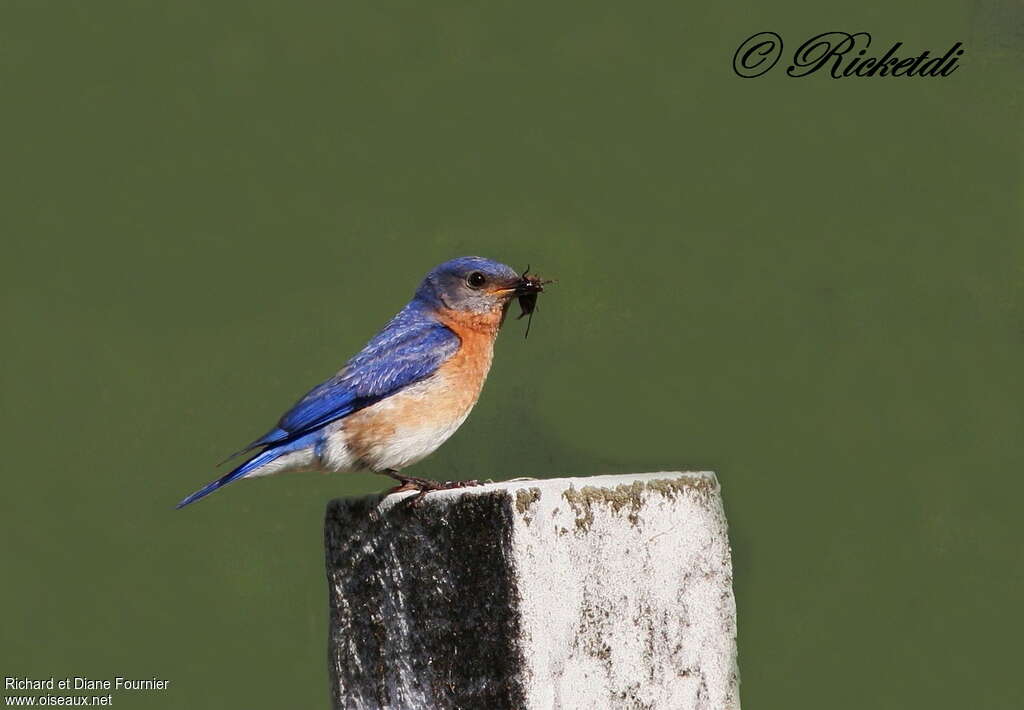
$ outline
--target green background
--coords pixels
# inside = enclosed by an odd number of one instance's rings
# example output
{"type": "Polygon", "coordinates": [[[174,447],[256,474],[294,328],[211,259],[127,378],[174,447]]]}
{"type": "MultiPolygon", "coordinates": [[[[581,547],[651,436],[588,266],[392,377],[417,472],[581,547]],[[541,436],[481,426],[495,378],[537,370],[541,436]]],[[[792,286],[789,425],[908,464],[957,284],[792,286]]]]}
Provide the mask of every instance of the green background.
{"type": "Polygon", "coordinates": [[[404,2],[5,2],[0,9],[3,486],[0,675],[168,678],[169,691],[114,697],[120,708],[326,707],[326,593],[321,544],[322,514],[329,498],[382,490],[382,477],[305,474],[240,483],[182,512],[173,503],[217,474],[216,461],[266,429],[305,389],[331,374],[404,303],[428,268],[455,255],[481,254],[558,278],[524,342],[521,322],[505,329],[482,401],[455,438],[411,472],[440,477],[544,476],[671,469],[714,469],[722,480],[734,548],[743,702],[748,708],[1017,708],[1024,703],[1019,674],[1024,562],[1020,516],[1024,484],[1024,242],[1022,238],[1021,13],[1002,3],[708,4],[404,2]],[[761,79],[738,79],[730,67],[735,46],[758,30],[778,31],[790,52],[807,37],[832,29],[871,31],[879,53],[898,40],[913,54],[965,42],[961,69],[946,79],[787,79],[782,64],[761,79]]]}

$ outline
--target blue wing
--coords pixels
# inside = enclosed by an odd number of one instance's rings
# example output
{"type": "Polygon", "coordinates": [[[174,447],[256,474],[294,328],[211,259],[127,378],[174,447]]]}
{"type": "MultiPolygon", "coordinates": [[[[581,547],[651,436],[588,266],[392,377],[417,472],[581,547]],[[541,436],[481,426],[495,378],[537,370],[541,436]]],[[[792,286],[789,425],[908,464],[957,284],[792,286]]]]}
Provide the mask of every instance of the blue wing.
{"type": "Polygon", "coordinates": [[[407,306],[357,355],[351,359],[339,373],[311,390],[279,420],[277,427],[252,443],[246,450],[262,446],[276,446],[302,436],[327,424],[373,404],[430,375],[459,349],[460,341],[458,336],[442,324],[407,306]]]}
{"type": "Polygon", "coordinates": [[[325,425],[371,405],[431,375],[459,349],[460,338],[413,301],[397,314],[379,334],[336,375],[311,390],[282,417],[275,428],[229,458],[257,449],[262,449],[237,467],[181,501],[177,507],[181,508],[256,470],[290,452],[317,445],[320,437],[319,429],[325,425]]]}
{"type": "Polygon", "coordinates": [[[263,446],[261,450],[233,470],[182,500],[177,507],[181,508],[256,470],[287,453],[318,444],[320,427],[375,403],[432,374],[459,349],[460,340],[454,332],[409,304],[357,355],[336,375],[310,391],[280,419],[276,427],[230,458],[263,446]]]}

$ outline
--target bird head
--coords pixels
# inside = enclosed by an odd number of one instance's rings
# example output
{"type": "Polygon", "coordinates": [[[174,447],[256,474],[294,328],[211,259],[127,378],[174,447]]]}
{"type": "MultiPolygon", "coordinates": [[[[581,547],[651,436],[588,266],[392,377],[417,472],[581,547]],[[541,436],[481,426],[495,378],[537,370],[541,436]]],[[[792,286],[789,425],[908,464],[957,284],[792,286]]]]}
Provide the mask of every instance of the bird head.
{"type": "Polygon", "coordinates": [[[416,293],[416,298],[433,306],[467,313],[480,314],[503,312],[514,297],[538,293],[542,288],[541,282],[520,274],[505,264],[479,257],[460,257],[446,262],[433,269],[425,278],[416,293]]]}

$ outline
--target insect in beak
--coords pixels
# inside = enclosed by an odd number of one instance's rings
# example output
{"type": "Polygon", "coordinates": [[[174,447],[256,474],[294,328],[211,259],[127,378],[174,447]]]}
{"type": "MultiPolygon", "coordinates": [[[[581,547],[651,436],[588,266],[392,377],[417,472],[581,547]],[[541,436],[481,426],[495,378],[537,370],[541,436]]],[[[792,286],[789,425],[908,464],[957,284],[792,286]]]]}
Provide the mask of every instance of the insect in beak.
{"type": "Polygon", "coordinates": [[[537,275],[529,273],[529,265],[520,276],[520,281],[516,288],[516,292],[521,312],[517,319],[520,319],[525,316],[529,316],[528,322],[524,338],[528,337],[532,321],[532,317],[537,308],[538,295],[544,291],[544,286],[555,281],[542,279],[537,275]]]}

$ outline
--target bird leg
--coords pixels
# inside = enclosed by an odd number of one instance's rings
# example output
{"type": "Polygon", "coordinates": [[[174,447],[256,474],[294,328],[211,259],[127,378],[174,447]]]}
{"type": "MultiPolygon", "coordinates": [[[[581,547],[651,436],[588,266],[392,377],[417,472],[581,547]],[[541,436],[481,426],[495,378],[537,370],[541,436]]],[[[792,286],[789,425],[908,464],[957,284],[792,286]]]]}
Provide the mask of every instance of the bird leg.
{"type": "Polygon", "coordinates": [[[392,488],[385,492],[385,496],[404,491],[418,491],[417,495],[410,499],[410,505],[416,505],[429,491],[446,490],[483,485],[480,481],[475,480],[463,481],[446,481],[442,482],[423,478],[405,475],[394,469],[389,469],[381,472],[399,482],[399,485],[392,488]]]}

